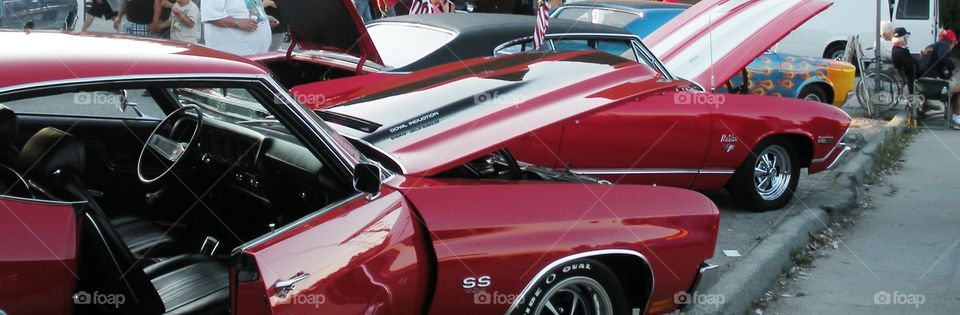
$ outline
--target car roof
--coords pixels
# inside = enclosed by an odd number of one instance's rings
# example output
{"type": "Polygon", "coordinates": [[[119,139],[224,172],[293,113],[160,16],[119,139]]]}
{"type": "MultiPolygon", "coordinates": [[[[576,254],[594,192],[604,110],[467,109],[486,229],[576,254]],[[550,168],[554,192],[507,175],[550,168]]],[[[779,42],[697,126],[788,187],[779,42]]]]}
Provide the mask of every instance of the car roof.
{"type": "MultiPolygon", "coordinates": [[[[447,14],[429,14],[400,16],[377,20],[368,24],[368,27],[377,24],[400,23],[406,23],[442,29],[456,33],[456,37],[442,48],[435,51],[415,62],[395,70],[400,72],[421,70],[433,66],[476,57],[492,56],[495,48],[500,45],[516,39],[533,36],[536,21],[536,17],[519,15],[476,13],[449,13],[447,14]]],[[[628,30],[611,26],[568,20],[550,19],[547,34],[551,35],[580,33],[610,35],[635,35],[628,30]]]]}
{"type": "Polygon", "coordinates": [[[201,46],[164,40],[105,34],[72,34],[56,32],[18,31],[0,31],[0,41],[4,46],[0,53],[0,90],[31,83],[104,77],[185,74],[223,74],[256,75],[269,74],[268,70],[248,59],[201,46]]]}
{"type": "Polygon", "coordinates": [[[639,11],[657,9],[685,9],[690,7],[690,4],[675,3],[669,3],[658,1],[636,0],[575,0],[566,2],[563,6],[584,6],[601,7],[619,9],[630,11],[639,11]]]}

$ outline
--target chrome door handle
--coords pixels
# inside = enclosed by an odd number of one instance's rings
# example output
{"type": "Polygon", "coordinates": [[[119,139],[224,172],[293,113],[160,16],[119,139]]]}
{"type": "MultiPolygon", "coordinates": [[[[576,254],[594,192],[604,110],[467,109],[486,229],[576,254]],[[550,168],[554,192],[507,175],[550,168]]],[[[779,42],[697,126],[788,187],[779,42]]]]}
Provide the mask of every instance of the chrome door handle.
{"type": "Polygon", "coordinates": [[[308,273],[301,272],[296,275],[286,280],[278,280],[275,284],[276,293],[277,297],[281,298],[285,298],[289,292],[296,288],[295,284],[309,277],[311,275],[308,273]]]}

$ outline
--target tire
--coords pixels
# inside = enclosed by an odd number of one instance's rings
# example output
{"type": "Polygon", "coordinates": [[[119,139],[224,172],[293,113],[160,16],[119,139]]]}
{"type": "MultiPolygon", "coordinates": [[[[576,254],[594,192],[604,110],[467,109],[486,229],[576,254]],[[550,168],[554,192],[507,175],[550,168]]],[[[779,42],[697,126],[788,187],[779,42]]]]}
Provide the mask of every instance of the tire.
{"type": "Polygon", "coordinates": [[[629,314],[630,310],[624,292],[616,275],[606,266],[598,261],[590,259],[578,259],[563,264],[552,269],[541,277],[521,299],[518,307],[512,311],[510,315],[528,315],[553,314],[551,308],[562,314],[569,314],[573,310],[575,314],[596,315],[621,314],[629,314]],[[573,304],[574,300],[581,303],[573,304]]]}
{"type": "Polygon", "coordinates": [[[821,87],[817,85],[808,85],[801,90],[797,98],[813,101],[827,104],[831,104],[827,96],[826,91],[821,87]]]}
{"type": "Polygon", "coordinates": [[[756,147],[736,171],[728,186],[728,190],[739,205],[743,208],[754,211],[766,211],[779,209],[783,207],[792,199],[798,182],[800,166],[795,146],[790,142],[782,139],[772,138],[763,141],[756,147]],[[774,162],[775,166],[772,170],[768,167],[769,163],[764,161],[774,162]],[[773,156],[777,157],[776,161],[771,160],[773,156]]]}
{"type": "Polygon", "coordinates": [[[824,59],[838,60],[842,57],[844,52],[846,48],[846,41],[836,42],[831,44],[825,49],[823,57],[824,59]]]}

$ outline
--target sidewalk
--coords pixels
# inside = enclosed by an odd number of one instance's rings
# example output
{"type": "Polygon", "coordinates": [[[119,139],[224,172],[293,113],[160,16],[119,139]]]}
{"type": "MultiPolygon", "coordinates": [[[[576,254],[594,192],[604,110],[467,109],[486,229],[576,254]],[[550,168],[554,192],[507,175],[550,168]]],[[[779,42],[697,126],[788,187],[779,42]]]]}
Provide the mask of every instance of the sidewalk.
{"type": "Polygon", "coordinates": [[[866,210],[858,224],[847,231],[839,249],[826,251],[829,256],[815,261],[807,279],[799,281],[787,291],[789,297],[780,299],[768,307],[764,314],[855,314],[859,313],[882,314],[960,314],[960,240],[960,184],[960,132],[937,128],[920,132],[905,153],[903,167],[899,172],[887,178],[886,183],[878,187],[873,187],[867,194],[875,208],[866,210]]]}

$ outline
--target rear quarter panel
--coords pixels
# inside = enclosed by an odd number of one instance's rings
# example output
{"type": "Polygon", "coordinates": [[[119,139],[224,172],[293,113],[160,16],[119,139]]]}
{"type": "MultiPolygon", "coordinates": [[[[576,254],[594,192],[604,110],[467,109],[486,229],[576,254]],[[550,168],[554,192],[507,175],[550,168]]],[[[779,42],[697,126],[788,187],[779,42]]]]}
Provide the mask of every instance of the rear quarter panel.
{"type": "MultiPolygon", "coordinates": [[[[560,184],[556,183],[490,182],[483,183],[454,180],[408,179],[400,188],[424,219],[437,256],[436,290],[430,309],[431,314],[462,314],[467,306],[471,314],[494,314],[506,312],[513,300],[541,269],[556,260],[572,254],[601,249],[624,249],[638,252],[645,256],[653,271],[655,287],[650,304],[659,307],[651,313],[673,311],[673,294],[691,287],[699,264],[712,256],[716,241],[719,219],[717,210],[713,203],[698,193],[674,188],[645,186],[560,184]],[[489,276],[492,283],[481,292],[463,287],[464,278],[489,276]],[[487,294],[495,298],[484,300],[477,298],[477,294],[487,294]]],[[[630,296],[634,300],[646,297],[630,296]]]]}
{"type": "Polygon", "coordinates": [[[850,118],[846,113],[830,105],[791,98],[778,98],[750,95],[726,94],[723,102],[713,108],[713,135],[704,168],[739,166],[757,145],[765,139],[776,136],[794,136],[798,139],[806,139],[812,146],[812,153],[799,158],[808,160],[821,158],[827,155],[841,139],[849,126],[850,118]],[[724,138],[729,139],[732,135],[736,140],[731,151],[726,151],[724,138]],[[833,137],[833,143],[818,143],[818,137],[833,137]]]}

